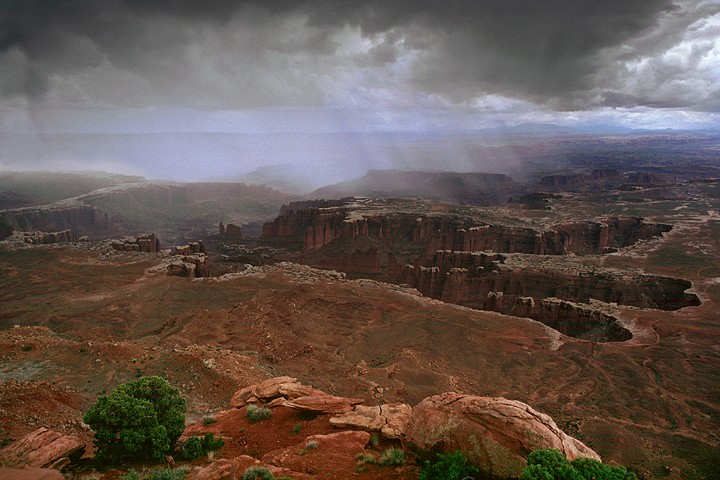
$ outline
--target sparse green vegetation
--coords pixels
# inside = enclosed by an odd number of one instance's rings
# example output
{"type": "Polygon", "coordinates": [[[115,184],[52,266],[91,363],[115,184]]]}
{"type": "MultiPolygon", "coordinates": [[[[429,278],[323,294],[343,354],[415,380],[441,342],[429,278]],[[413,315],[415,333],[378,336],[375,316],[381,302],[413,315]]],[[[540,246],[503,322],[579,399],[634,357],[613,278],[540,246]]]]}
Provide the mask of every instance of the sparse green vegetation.
{"type": "Polygon", "coordinates": [[[224,441],[220,438],[215,438],[213,433],[208,433],[202,438],[197,436],[187,439],[178,446],[178,458],[185,460],[192,460],[198,458],[211,452],[219,449],[224,445],[224,441]]]}
{"type": "Polygon", "coordinates": [[[427,460],[423,469],[420,475],[420,480],[461,480],[467,477],[473,477],[480,473],[478,469],[470,465],[467,465],[467,460],[463,454],[459,451],[454,452],[446,455],[442,454],[437,454],[438,461],[431,463],[427,460]]]}
{"type": "Polygon", "coordinates": [[[373,447],[377,447],[379,443],[379,438],[378,434],[374,433],[370,435],[369,444],[373,447]]]}
{"type": "Polygon", "coordinates": [[[299,456],[300,455],[304,455],[309,451],[315,450],[318,448],[319,442],[315,440],[310,440],[306,442],[305,446],[298,451],[299,456]]]}
{"type": "Polygon", "coordinates": [[[521,480],[636,480],[636,475],[623,466],[608,466],[597,460],[585,458],[580,458],[570,461],[557,449],[545,449],[531,452],[528,458],[528,464],[522,473],[521,480]]]}
{"type": "Polygon", "coordinates": [[[154,471],[148,476],[143,480],[182,480],[186,478],[189,470],[182,468],[177,469],[160,469],[154,471]]]}
{"type": "Polygon", "coordinates": [[[142,475],[133,469],[131,469],[124,475],[117,480],[182,480],[186,478],[188,474],[188,470],[184,468],[179,468],[177,469],[160,469],[152,471],[148,474],[142,475]]]}
{"type": "Polygon", "coordinates": [[[272,412],[266,407],[258,407],[255,405],[251,404],[247,406],[245,416],[253,422],[265,420],[271,418],[272,412]]]}
{"type": "Polygon", "coordinates": [[[130,469],[127,473],[118,479],[121,480],[141,480],[142,476],[136,471],[134,469],[130,469]]]}
{"type": "Polygon", "coordinates": [[[101,396],[94,405],[89,408],[82,419],[95,431],[94,444],[96,448],[96,457],[102,460],[118,460],[131,458],[160,460],[170,451],[185,428],[185,419],[186,403],[177,388],[173,387],[160,377],[152,376],[143,378],[120,385],[109,396],[101,396]]]}
{"type": "Polygon", "coordinates": [[[212,424],[217,422],[216,418],[211,416],[207,417],[203,417],[202,421],[203,425],[207,425],[212,424]]]}
{"type": "Polygon", "coordinates": [[[357,463],[356,472],[361,472],[367,469],[366,465],[370,464],[373,465],[378,463],[376,456],[371,453],[363,453],[356,456],[357,463]]]}
{"type": "Polygon", "coordinates": [[[302,431],[303,425],[298,423],[293,426],[292,433],[294,434],[298,434],[302,431]]]}
{"type": "Polygon", "coordinates": [[[379,458],[378,463],[381,465],[390,466],[394,466],[403,465],[405,461],[405,455],[403,450],[394,447],[390,447],[382,452],[379,458]]]}
{"type": "Polygon", "coordinates": [[[252,466],[247,468],[244,472],[242,476],[242,480],[274,480],[274,475],[265,467],[252,466]]]}

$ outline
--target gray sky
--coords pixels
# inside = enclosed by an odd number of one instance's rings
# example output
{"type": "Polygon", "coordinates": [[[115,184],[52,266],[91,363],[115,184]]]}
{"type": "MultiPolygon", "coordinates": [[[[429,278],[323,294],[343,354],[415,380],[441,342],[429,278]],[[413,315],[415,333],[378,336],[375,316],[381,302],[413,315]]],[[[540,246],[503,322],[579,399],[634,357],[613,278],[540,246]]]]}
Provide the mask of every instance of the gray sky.
{"type": "MultiPolygon", "coordinates": [[[[720,123],[720,0],[404,0],[336,1],[245,0],[0,0],[0,132],[26,132],[49,144],[45,150],[38,147],[33,165],[76,167],[133,163],[122,156],[92,163],[92,154],[54,153],[53,135],[87,133],[118,134],[174,133],[383,132],[459,131],[529,122],[590,125],[596,123],[641,127],[706,128],[720,123]]],[[[17,168],[24,142],[4,135],[0,141],[0,167],[17,168]]],[[[263,163],[246,151],[235,158],[241,172],[263,163]]],[[[188,147],[180,157],[185,167],[193,157],[206,164],[213,161],[188,147]]],[[[150,144],[137,143],[138,155],[149,156],[150,144]]],[[[215,153],[225,162],[233,161],[232,154],[215,153]]],[[[136,163],[133,171],[148,173],[136,163]]]]}

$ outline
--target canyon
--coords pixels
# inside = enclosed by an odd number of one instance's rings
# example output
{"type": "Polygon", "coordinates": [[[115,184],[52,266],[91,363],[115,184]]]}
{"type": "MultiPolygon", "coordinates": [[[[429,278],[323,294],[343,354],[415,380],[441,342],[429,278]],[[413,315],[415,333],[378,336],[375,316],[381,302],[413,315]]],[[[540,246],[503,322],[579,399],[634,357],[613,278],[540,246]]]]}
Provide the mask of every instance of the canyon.
{"type": "MultiPolygon", "coordinates": [[[[523,186],[542,201],[540,209],[523,202],[446,203],[435,199],[360,196],[314,200],[277,196],[271,191],[230,185],[179,186],[155,183],[111,186],[62,201],[5,210],[0,213],[11,232],[0,244],[0,271],[2,278],[0,325],[0,443],[14,442],[42,427],[76,437],[89,446],[91,434],[80,420],[89,404],[118,384],[143,375],[163,375],[188,398],[190,429],[220,432],[231,444],[217,463],[204,459],[191,467],[208,471],[230,469],[266,461],[292,466],[292,471],[328,466],[297,452],[315,434],[322,448],[340,440],[328,419],[301,420],[296,409],[329,405],[329,400],[308,399],[273,405],[275,418],[265,426],[236,418],[238,388],[288,376],[308,382],[302,392],[325,391],[340,410],[349,408],[340,399],[362,400],[342,422],[360,422],[372,412],[391,412],[390,405],[442,404],[445,399],[467,398],[468,410],[487,397],[523,402],[610,462],[628,465],[642,478],[707,479],[718,474],[717,318],[720,243],[720,181],[676,181],[671,174],[667,183],[545,192],[523,186]],[[304,422],[302,435],[294,438],[293,425],[304,422]],[[203,417],[218,416],[217,424],[202,425],[203,417]]],[[[384,438],[382,445],[406,448],[409,463],[400,473],[373,467],[358,478],[416,478],[420,462],[408,440],[384,438]]],[[[68,468],[76,474],[114,480],[113,475],[88,468],[92,449],[68,468]]],[[[348,478],[354,478],[355,462],[346,457],[348,478]]],[[[348,451],[361,451],[356,433],[348,451]]]]}
{"type": "Polygon", "coordinates": [[[560,259],[554,263],[553,257],[607,254],[658,237],[672,230],[671,225],[648,222],[639,217],[609,217],[599,221],[568,222],[527,226],[484,223],[481,212],[474,212],[469,208],[432,215],[425,214],[429,207],[417,201],[359,198],[351,198],[343,201],[300,202],[284,206],[277,218],[263,226],[263,239],[277,246],[283,244],[290,250],[298,250],[281,257],[319,267],[382,279],[415,288],[423,294],[446,302],[538,320],[567,335],[598,341],[625,341],[633,336],[615,317],[601,312],[589,304],[590,300],[637,307],[675,310],[700,303],[696,295],[685,291],[693,286],[686,280],[669,277],[586,267],[580,263],[560,259]]]}

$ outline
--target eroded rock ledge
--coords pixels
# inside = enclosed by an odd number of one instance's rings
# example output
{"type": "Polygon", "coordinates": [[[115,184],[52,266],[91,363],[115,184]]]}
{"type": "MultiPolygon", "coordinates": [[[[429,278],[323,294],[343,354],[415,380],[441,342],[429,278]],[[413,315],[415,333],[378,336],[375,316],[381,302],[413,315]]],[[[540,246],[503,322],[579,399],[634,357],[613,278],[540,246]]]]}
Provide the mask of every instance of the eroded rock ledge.
{"type": "MultiPolygon", "coordinates": [[[[228,458],[192,472],[190,478],[221,478],[204,476],[213,471],[224,471],[227,479],[240,478],[242,471],[239,465],[263,465],[274,471],[307,473],[309,467],[317,474],[323,473],[309,456],[303,456],[308,444],[313,443],[317,449],[333,456],[333,464],[353,466],[355,456],[365,452],[372,431],[411,450],[421,458],[435,453],[461,450],[470,462],[494,478],[516,478],[524,467],[529,453],[535,449],[558,448],[569,458],[600,458],[593,450],[563,432],[550,417],[521,402],[502,398],[473,396],[450,392],[427,398],[414,407],[400,403],[371,406],[362,405],[362,400],[334,396],[299,382],[294,377],[276,377],[239,390],[231,401],[232,410],[218,413],[213,424],[198,422],[187,429],[184,436],[199,435],[208,432],[223,435],[238,410],[243,411],[249,405],[264,406],[270,409],[292,408],[328,417],[331,425],[340,430],[336,433],[309,436],[299,440],[296,446],[286,447],[267,453],[253,463],[248,462],[248,457],[228,458]]],[[[239,443],[237,438],[225,438],[226,444],[239,443]]],[[[340,479],[342,468],[333,473],[340,479]]]]}

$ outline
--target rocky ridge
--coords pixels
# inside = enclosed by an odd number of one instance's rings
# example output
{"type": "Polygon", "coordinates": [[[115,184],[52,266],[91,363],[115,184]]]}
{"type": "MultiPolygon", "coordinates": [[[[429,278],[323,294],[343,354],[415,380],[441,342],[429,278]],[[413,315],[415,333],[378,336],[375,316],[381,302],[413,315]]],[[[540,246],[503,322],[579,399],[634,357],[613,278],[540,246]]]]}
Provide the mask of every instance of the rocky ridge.
{"type": "MultiPolygon", "coordinates": [[[[309,413],[318,421],[325,421],[340,432],[309,435],[292,445],[262,454],[255,465],[264,465],[271,469],[284,469],[294,479],[296,473],[315,475],[324,474],[326,461],[334,465],[334,478],[351,478],[357,455],[369,454],[370,431],[383,436],[385,442],[395,443],[422,457],[438,451],[450,452],[460,448],[472,463],[496,478],[515,478],[525,466],[527,454],[538,448],[558,448],[570,458],[600,458],[596,453],[577,440],[565,434],[550,417],[536,411],[524,403],[505,399],[448,393],[427,398],[415,407],[401,403],[365,406],[362,400],[334,396],[299,382],[293,377],[284,376],[272,378],[237,391],[230,402],[232,409],[214,415],[214,422],[197,422],[186,430],[183,437],[212,433],[224,437],[229,429],[234,428],[238,413],[244,414],[249,406],[269,408],[273,412],[287,414],[287,409],[309,413]],[[304,452],[311,448],[323,452],[325,461],[318,463],[316,456],[306,457],[304,452]]],[[[246,458],[229,458],[192,472],[189,478],[240,478],[241,469],[228,462],[244,463],[246,458]],[[211,471],[223,471],[227,477],[209,476],[211,471]]],[[[227,444],[239,442],[237,438],[225,438],[227,444]]],[[[293,428],[299,433],[299,423],[293,428]]]]}

